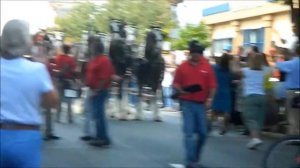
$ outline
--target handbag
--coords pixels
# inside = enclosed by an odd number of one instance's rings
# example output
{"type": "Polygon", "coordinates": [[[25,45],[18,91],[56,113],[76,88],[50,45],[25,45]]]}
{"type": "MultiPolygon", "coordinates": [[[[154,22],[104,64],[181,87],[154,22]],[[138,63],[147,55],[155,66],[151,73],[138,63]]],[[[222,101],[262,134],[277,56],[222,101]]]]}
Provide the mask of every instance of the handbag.
{"type": "Polygon", "coordinates": [[[81,96],[82,90],[81,92],[81,87],[80,83],[76,80],[69,79],[65,79],[63,82],[63,94],[65,98],[80,98],[81,96]]]}
{"type": "MultiPolygon", "coordinates": [[[[187,86],[183,88],[183,91],[190,93],[194,93],[197,92],[202,91],[202,89],[201,85],[195,84],[193,85],[187,86]]],[[[170,97],[173,99],[178,99],[180,95],[180,94],[179,92],[175,90],[175,93],[170,97]]]]}

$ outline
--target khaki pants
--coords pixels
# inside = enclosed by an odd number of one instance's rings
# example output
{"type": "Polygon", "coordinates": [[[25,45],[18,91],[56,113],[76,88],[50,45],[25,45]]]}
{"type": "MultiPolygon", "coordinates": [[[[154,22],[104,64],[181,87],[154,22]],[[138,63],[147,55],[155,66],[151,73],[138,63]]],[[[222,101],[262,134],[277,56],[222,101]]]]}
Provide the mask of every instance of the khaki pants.
{"type": "Polygon", "coordinates": [[[288,120],[289,126],[288,133],[294,135],[299,135],[300,133],[300,124],[299,126],[300,118],[300,109],[294,108],[291,107],[291,103],[292,99],[295,95],[299,94],[300,91],[292,90],[288,90],[287,93],[286,109],[287,113],[288,120]]]}

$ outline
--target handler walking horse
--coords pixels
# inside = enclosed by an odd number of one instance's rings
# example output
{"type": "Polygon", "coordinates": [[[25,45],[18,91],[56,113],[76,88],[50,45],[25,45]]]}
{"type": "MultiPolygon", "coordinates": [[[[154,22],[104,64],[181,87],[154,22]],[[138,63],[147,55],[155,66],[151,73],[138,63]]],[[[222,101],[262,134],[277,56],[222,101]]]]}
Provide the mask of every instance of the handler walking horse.
{"type": "Polygon", "coordinates": [[[139,89],[138,94],[139,99],[137,112],[135,117],[137,121],[142,119],[142,97],[144,97],[143,91],[148,88],[150,92],[150,96],[146,96],[150,99],[150,104],[152,108],[154,115],[154,121],[161,122],[161,118],[159,114],[159,110],[157,104],[157,91],[161,85],[162,80],[165,67],[164,61],[161,55],[163,36],[160,27],[151,27],[151,31],[147,33],[146,40],[145,52],[145,56],[138,67],[137,71],[138,89],[139,89]]]}

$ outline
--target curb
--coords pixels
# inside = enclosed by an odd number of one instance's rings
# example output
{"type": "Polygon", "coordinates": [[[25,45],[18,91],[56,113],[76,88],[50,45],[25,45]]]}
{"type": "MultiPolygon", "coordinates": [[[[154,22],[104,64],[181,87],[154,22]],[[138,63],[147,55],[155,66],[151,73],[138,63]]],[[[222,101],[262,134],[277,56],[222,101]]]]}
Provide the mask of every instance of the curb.
{"type": "Polygon", "coordinates": [[[262,132],[261,134],[264,136],[274,138],[281,138],[287,135],[287,134],[280,133],[268,132],[262,132]]]}

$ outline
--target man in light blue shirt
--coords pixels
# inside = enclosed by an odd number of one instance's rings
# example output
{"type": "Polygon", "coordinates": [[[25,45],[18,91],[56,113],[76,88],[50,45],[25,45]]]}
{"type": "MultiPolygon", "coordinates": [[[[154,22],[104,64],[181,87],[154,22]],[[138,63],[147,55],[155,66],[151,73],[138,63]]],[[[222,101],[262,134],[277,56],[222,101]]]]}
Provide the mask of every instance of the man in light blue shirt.
{"type": "Polygon", "coordinates": [[[35,168],[41,166],[41,142],[42,144],[41,134],[39,130],[42,121],[39,110],[41,104],[45,107],[56,107],[58,100],[58,95],[54,88],[46,67],[44,64],[30,61],[24,58],[23,55],[31,48],[31,38],[29,32],[29,28],[26,22],[19,20],[12,20],[7,22],[3,29],[1,40],[0,77],[0,105],[1,103],[0,116],[0,167],[18,167],[22,168],[29,167],[35,168]]]}
{"type": "Polygon", "coordinates": [[[277,68],[281,71],[286,72],[286,83],[287,95],[286,106],[286,110],[288,114],[289,130],[289,134],[300,134],[300,129],[299,124],[300,118],[299,111],[300,109],[294,108],[291,106],[292,98],[300,94],[300,47],[299,42],[296,46],[295,50],[295,54],[294,58],[288,61],[283,62],[279,62],[276,64],[276,68],[277,68]]]}

